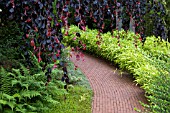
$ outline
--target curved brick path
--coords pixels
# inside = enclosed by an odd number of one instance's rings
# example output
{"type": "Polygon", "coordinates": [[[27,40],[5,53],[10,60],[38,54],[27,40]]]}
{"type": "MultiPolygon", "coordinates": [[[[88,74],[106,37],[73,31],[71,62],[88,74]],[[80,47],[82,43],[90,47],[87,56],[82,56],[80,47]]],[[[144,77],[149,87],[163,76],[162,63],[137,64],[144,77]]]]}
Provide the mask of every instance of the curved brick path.
{"type": "Polygon", "coordinates": [[[146,103],[146,99],[144,96],[144,91],[137,86],[136,86],[131,77],[127,74],[125,74],[121,77],[118,73],[119,72],[114,73],[115,67],[112,66],[107,62],[98,58],[91,56],[93,55],[83,54],[85,55],[84,57],[85,61],[79,60],[78,62],[76,59],[75,54],[72,53],[72,57],[71,59],[74,63],[76,65],[82,70],[87,77],[94,92],[94,94],[92,106],[92,112],[95,113],[137,113],[134,109],[135,107],[141,109],[143,109],[141,105],[140,106],[139,101],[146,103]]]}

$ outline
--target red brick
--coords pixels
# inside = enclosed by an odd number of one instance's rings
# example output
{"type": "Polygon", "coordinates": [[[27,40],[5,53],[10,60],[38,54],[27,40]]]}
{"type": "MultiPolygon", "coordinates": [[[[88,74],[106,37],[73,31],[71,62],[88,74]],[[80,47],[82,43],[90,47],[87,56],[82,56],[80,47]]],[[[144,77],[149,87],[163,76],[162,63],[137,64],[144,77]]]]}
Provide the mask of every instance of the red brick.
{"type": "Polygon", "coordinates": [[[92,106],[92,112],[95,113],[136,113],[136,112],[133,107],[137,107],[139,109],[143,109],[139,102],[140,101],[147,103],[146,99],[144,96],[144,90],[140,89],[140,87],[135,85],[131,76],[132,75],[127,74],[123,74],[122,78],[116,71],[114,74],[115,67],[110,65],[110,63],[104,60],[95,57],[86,53],[84,57],[85,61],[77,61],[74,54],[73,56],[71,59],[84,73],[88,79],[93,90],[94,94],[92,106]]]}

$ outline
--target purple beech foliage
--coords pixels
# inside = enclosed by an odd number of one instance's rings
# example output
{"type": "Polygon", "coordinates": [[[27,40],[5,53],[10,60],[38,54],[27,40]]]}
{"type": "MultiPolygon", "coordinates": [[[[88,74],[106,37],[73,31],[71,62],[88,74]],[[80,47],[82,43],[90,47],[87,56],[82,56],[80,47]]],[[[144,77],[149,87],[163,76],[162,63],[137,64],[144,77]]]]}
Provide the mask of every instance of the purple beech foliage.
{"type": "MultiPolygon", "coordinates": [[[[23,51],[24,55],[29,66],[32,66],[29,50],[33,51],[33,52],[37,57],[39,62],[45,62],[43,69],[45,69],[47,64],[51,61],[56,61],[61,59],[60,56],[62,54],[61,50],[65,48],[63,47],[62,40],[64,35],[69,35],[69,24],[75,24],[79,26],[79,28],[85,31],[89,21],[88,20],[97,26],[98,31],[99,29],[99,34],[103,32],[104,29],[106,29],[106,25],[109,23],[109,29],[115,30],[113,29],[122,30],[120,29],[130,30],[134,31],[136,34],[140,34],[142,42],[145,40],[145,29],[144,23],[148,21],[143,19],[147,13],[152,12],[151,18],[153,18],[155,28],[154,28],[153,32],[155,36],[160,36],[164,39],[166,39],[166,28],[163,21],[161,17],[165,16],[166,13],[163,5],[159,1],[151,0],[152,1],[144,0],[0,0],[1,11],[0,14],[2,19],[14,20],[20,24],[21,30],[25,33],[21,38],[22,41],[25,42],[23,46],[21,46],[21,50],[23,51]],[[65,29],[65,34],[62,34],[61,29],[63,26],[65,29]],[[106,20],[110,21],[106,23],[106,20]]],[[[51,80],[50,72],[51,73],[50,69],[46,69],[48,70],[46,74],[48,82],[51,80]]],[[[63,78],[67,78],[67,73],[65,67],[65,65],[61,65],[65,74],[63,78]]],[[[81,36],[77,32],[77,37],[81,36]]]]}

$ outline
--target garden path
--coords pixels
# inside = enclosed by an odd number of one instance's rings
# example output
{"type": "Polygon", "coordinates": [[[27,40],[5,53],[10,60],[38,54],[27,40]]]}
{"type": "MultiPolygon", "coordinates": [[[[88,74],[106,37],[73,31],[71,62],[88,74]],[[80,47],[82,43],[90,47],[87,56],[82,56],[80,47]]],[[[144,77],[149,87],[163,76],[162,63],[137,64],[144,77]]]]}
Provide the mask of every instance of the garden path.
{"type": "Polygon", "coordinates": [[[147,103],[146,99],[144,96],[144,90],[143,90],[138,86],[134,83],[132,78],[129,74],[125,73],[120,76],[119,72],[114,70],[116,70],[117,69],[108,62],[100,58],[97,58],[93,56],[88,54],[84,54],[84,60],[83,62],[81,58],[78,62],[76,59],[76,57],[75,53],[72,53],[71,61],[73,61],[75,65],[77,65],[82,71],[85,74],[89,81],[94,93],[93,97],[92,108],[92,113],[136,113],[135,109],[133,108],[143,109],[139,102],[140,101],[147,103]]]}

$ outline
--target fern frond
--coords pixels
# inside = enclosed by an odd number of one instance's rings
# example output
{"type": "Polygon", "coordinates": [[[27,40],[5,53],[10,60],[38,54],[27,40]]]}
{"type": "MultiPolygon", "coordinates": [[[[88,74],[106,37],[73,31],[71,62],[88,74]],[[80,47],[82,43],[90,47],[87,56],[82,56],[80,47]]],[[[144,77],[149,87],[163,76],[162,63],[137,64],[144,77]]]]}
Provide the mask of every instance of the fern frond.
{"type": "Polygon", "coordinates": [[[2,95],[3,97],[1,98],[9,101],[14,100],[16,99],[14,97],[9,95],[5,93],[3,93],[2,95]]]}
{"type": "Polygon", "coordinates": [[[7,101],[5,100],[0,99],[0,105],[3,104],[1,105],[6,105],[7,103],[7,101]]]}
{"type": "Polygon", "coordinates": [[[33,83],[29,86],[29,90],[34,90],[39,91],[37,90],[44,91],[45,90],[45,86],[44,82],[40,81],[39,82],[35,82],[33,83]],[[43,88],[43,86],[44,86],[44,87],[43,88]]]}
{"type": "Polygon", "coordinates": [[[20,73],[20,69],[14,69],[13,67],[12,72],[13,72],[18,76],[22,76],[21,71],[20,73]]]}
{"type": "Polygon", "coordinates": [[[46,82],[46,76],[44,76],[45,74],[45,72],[40,72],[39,74],[35,74],[33,75],[35,78],[35,80],[40,81],[46,82]]]}
{"type": "Polygon", "coordinates": [[[11,94],[12,92],[11,88],[12,89],[11,81],[14,79],[12,77],[8,76],[8,72],[3,68],[1,68],[0,77],[0,91],[4,93],[11,94]]]}
{"type": "Polygon", "coordinates": [[[20,65],[22,72],[23,70],[23,75],[26,76],[28,76],[30,73],[26,67],[21,64],[20,65]]]}
{"type": "Polygon", "coordinates": [[[19,103],[21,99],[22,98],[20,94],[18,93],[16,93],[12,96],[16,99],[17,98],[19,99],[19,103]]]}
{"type": "Polygon", "coordinates": [[[12,112],[16,104],[15,100],[11,101],[4,100],[0,99],[0,105],[9,106],[11,108],[12,112]]]}
{"type": "Polygon", "coordinates": [[[60,88],[60,89],[63,88],[65,88],[63,87],[67,84],[66,83],[58,80],[52,80],[52,81],[55,85],[56,86],[60,88]]]}
{"type": "Polygon", "coordinates": [[[17,84],[21,85],[22,84],[21,81],[15,79],[11,81],[12,85],[13,86],[17,84]]]}
{"type": "MultiPolygon", "coordinates": [[[[24,89],[28,90],[29,85],[30,87],[31,81],[29,84],[29,81],[25,81],[25,82],[21,80],[15,80],[17,79],[13,80],[12,81],[12,86],[19,85],[21,87],[18,89],[24,89]]],[[[17,88],[16,86],[15,88],[17,88]]],[[[26,77],[25,76],[25,78],[26,78],[26,77]]]]}
{"type": "Polygon", "coordinates": [[[15,113],[10,109],[4,109],[6,110],[2,113],[15,113]]]}
{"type": "Polygon", "coordinates": [[[56,96],[67,94],[69,93],[64,89],[59,89],[56,87],[50,87],[52,88],[48,88],[48,91],[51,95],[56,96]]]}
{"type": "Polygon", "coordinates": [[[41,96],[41,95],[38,91],[34,91],[24,90],[20,92],[20,95],[23,97],[28,97],[30,99],[37,96],[41,96]]]}
{"type": "Polygon", "coordinates": [[[53,97],[50,95],[45,97],[45,101],[52,104],[59,104],[59,102],[51,98],[53,97]]]}
{"type": "MultiPolygon", "coordinates": [[[[25,108],[29,111],[31,111],[34,112],[32,111],[37,111],[37,107],[35,107],[27,103],[26,103],[24,104],[23,104],[25,108]]],[[[30,113],[31,112],[29,112],[29,113],[30,113]]]]}
{"type": "Polygon", "coordinates": [[[37,108],[37,112],[41,112],[45,111],[49,109],[47,102],[43,103],[42,101],[38,100],[37,99],[36,103],[34,103],[30,104],[37,108]]]}
{"type": "Polygon", "coordinates": [[[0,99],[4,98],[3,97],[3,92],[0,92],[0,99]]]}
{"type": "Polygon", "coordinates": [[[6,73],[7,73],[5,69],[2,67],[1,66],[1,71],[0,75],[6,73]]]}
{"type": "Polygon", "coordinates": [[[23,83],[21,84],[22,88],[25,87],[27,91],[29,89],[27,88],[31,85],[29,84],[23,83]]]}
{"type": "Polygon", "coordinates": [[[14,101],[8,101],[7,104],[12,110],[12,112],[15,106],[16,106],[16,102],[14,101]]]}
{"type": "Polygon", "coordinates": [[[25,105],[21,104],[17,104],[15,109],[16,109],[17,112],[26,113],[27,110],[22,107],[25,105]]]}
{"type": "Polygon", "coordinates": [[[38,108],[38,107],[43,108],[44,106],[43,102],[39,100],[38,100],[34,103],[32,103],[32,105],[38,108]]]}
{"type": "MultiPolygon", "coordinates": [[[[40,63],[38,61],[37,57],[34,55],[31,56],[31,60],[34,64],[34,67],[38,69],[41,69],[40,63]]],[[[29,52],[30,54],[34,54],[30,51],[29,52]]]]}
{"type": "Polygon", "coordinates": [[[8,71],[7,76],[11,77],[15,77],[17,76],[13,73],[9,72],[8,71]]]}
{"type": "Polygon", "coordinates": [[[48,93],[54,95],[52,96],[61,95],[68,94],[68,93],[65,89],[61,89],[56,86],[57,85],[52,82],[50,82],[47,87],[47,91],[50,92],[48,93]]]}

